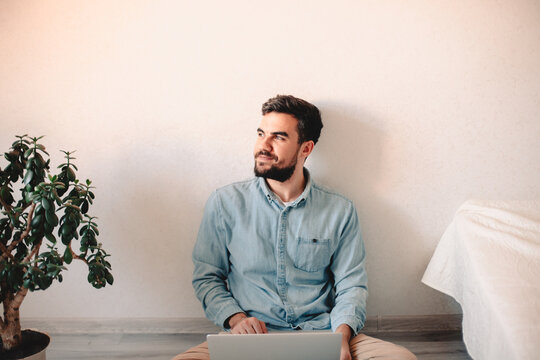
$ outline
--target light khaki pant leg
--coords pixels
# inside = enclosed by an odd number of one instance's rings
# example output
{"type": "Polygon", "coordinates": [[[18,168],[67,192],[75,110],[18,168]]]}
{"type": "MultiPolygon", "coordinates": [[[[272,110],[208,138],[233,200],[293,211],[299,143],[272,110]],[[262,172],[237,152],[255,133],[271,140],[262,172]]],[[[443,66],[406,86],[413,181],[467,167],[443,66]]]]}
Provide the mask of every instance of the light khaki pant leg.
{"type": "Polygon", "coordinates": [[[207,341],[203,343],[189,349],[185,352],[174,357],[173,360],[208,360],[210,359],[207,341]]]}
{"type": "Polygon", "coordinates": [[[350,340],[350,349],[353,360],[369,360],[373,359],[380,360],[417,360],[416,356],[404,347],[385,341],[368,336],[363,334],[359,334],[350,340]]]}
{"type": "MultiPolygon", "coordinates": [[[[359,334],[350,340],[350,347],[353,360],[370,360],[374,359],[379,360],[416,360],[416,356],[404,347],[361,334],[359,334]]],[[[183,353],[176,356],[173,360],[210,360],[207,342],[205,342],[192,348],[183,353]]]]}

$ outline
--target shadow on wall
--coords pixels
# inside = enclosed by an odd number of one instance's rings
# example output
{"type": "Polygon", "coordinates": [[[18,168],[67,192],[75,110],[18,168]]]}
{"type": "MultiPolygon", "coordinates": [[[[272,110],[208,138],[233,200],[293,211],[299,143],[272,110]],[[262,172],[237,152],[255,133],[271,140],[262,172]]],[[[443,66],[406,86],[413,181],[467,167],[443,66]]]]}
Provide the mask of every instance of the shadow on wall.
{"type": "Polygon", "coordinates": [[[308,165],[316,181],[347,196],[355,203],[362,227],[363,238],[366,246],[370,293],[368,304],[368,314],[397,314],[424,313],[422,308],[429,305],[421,301],[430,301],[425,288],[420,282],[427,261],[420,261],[417,249],[422,247],[422,235],[413,225],[419,219],[414,219],[400,208],[389,202],[376,184],[382,180],[383,156],[385,135],[382,125],[384,121],[353,106],[333,103],[325,103],[320,106],[324,126],[320,140],[308,165]],[[416,308],[411,310],[410,304],[399,299],[415,299],[416,308]]]}
{"type": "Polygon", "coordinates": [[[343,190],[354,189],[349,195],[360,195],[372,192],[373,182],[377,180],[380,172],[381,143],[383,135],[382,129],[377,128],[377,121],[373,116],[348,105],[323,103],[320,107],[324,125],[320,139],[313,155],[314,165],[318,178],[325,183],[335,188],[343,190]]]}

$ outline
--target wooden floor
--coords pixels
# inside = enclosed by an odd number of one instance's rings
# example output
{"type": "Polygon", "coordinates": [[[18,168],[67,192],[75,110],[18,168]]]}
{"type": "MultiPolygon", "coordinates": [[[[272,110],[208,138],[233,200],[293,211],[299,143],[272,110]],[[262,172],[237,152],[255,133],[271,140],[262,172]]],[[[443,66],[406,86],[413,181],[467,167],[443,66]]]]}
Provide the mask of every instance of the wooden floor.
{"type": "MultiPolygon", "coordinates": [[[[47,351],[47,360],[101,359],[113,360],[122,359],[170,360],[173,356],[205,340],[205,334],[120,334],[51,334],[52,341],[47,351]]],[[[419,360],[445,360],[472,359],[468,356],[462,340],[461,331],[447,331],[443,332],[407,333],[402,332],[396,333],[365,333],[369,335],[405,346],[417,356],[419,360]]]]}

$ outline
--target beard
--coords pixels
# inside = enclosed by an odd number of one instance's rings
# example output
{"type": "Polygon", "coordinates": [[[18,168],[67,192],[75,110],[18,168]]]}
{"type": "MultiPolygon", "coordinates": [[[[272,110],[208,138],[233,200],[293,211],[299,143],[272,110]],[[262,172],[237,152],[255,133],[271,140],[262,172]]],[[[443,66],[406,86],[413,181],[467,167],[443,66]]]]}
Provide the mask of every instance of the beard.
{"type": "MultiPolygon", "coordinates": [[[[257,161],[255,158],[254,172],[256,177],[262,177],[262,178],[275,180],[280,182],[284,182],[291,178],[294,172],[297,162],[296,155],[289,165],[284,166],[280,167],[274,164],[268,169],[259,169],[257,165],[257,161]]],[[[266,151],[262,151],[257,153],[255,157],[256,157],[260,154],[269,155],[266,151]]]]}

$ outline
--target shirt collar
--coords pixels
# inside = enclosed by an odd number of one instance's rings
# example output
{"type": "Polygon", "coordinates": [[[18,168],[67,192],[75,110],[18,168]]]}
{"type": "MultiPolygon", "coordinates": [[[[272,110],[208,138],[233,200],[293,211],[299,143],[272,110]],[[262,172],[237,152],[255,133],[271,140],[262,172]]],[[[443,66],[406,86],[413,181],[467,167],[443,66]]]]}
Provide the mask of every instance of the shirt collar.
{"type": "MultiPolygon", "coordinates": [[[[303,170],[304,176],[306,180],[306,185],[304,190],[301,194],[289,207],[295,207],[306,199],[309,194],[311,190],[312,184],[311,176],[308,170],[304,166],[303,170]]],[[[276,194],[271,190],[266,181],[263,177],[259,177],[258,180],[261,188],[263,192],[269,203],[274,202],[279,205],[282,206],[276,194]]]]}

